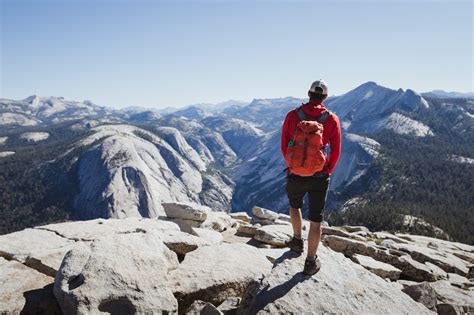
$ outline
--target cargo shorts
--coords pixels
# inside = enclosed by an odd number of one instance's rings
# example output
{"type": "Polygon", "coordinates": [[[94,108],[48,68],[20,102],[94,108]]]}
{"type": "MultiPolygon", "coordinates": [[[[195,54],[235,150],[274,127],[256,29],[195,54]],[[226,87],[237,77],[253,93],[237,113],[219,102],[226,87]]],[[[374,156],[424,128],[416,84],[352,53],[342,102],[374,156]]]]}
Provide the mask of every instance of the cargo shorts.
{"type": "Polygon", "coordinates": [[[287,177],[286,189],[290,206],[294,208],[302,209],[303,203],[304,195],[308,194],[309,209],[308,214],[308,220],[315,222],[319,222],[323,221],[324,210],[330,179],[329,174],[320,174],[304,177],[293,174],[289,174],[287,177]]]}

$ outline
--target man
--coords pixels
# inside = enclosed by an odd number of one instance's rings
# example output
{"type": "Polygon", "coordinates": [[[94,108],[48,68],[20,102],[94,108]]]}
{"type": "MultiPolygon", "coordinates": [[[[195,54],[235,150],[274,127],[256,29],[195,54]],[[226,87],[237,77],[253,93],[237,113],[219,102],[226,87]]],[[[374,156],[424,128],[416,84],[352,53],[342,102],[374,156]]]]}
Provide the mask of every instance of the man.
{"type": "Polygon", "coordinates": [[[321,225],[330,177],[340,157],[341,139],[341,131],[338,117],[327,110],[322,102],[327,98],[328,92],[327,84],[322,79],[313,83],[308,92],[309,102],[289,112],[286,116],[282,129],[281,150],[286,160],[288,148],[294,145],[296,128],[301,120],[316,121],[322,124],[322,144],[324,149],[329,143],[330,153],[328,157],[323,153],[326,158],[322,170],[309,176],[300,176],[291,172],[292,168],[289,165],[286,188],[290,206],[290,216],[294,234],[292,239],[286,245],[295,252],[302,253],[304,248],[304,243],[301,237],[302,223],[302,216],[301,211],[304,196],[308,193],[310,228],[308,238],[308,250],[303,272],[307,276],[313,275],[319,271],[321,263],[316,253],[321,237],[321,225]]]}

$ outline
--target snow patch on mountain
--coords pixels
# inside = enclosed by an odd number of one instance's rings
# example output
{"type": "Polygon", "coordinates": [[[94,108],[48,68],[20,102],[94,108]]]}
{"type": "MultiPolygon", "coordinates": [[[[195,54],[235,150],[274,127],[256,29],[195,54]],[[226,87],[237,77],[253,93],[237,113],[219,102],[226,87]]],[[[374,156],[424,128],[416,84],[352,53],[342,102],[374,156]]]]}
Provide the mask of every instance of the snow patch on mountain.
{"type": "Polygon", "coordinates": [[[48,139],[49,137],[49,133],[45,132],[27,132],[20,135],[20,138],[28,141],[29,142],[36,142],[48,139]]]}
{"type": "Polygon", "coordinates": [[[431,97],[436,98],[444,98],[442,99],[451,98],[474,98],[474,93],[470,92],[465,93],[461,92],[449,92],[442,90],[433,90],[433,91],[422,93],[423,96],[431,97]]]}
{"type": "Polygon", "coordinates": [[[417,123],[414,129],[413,126],[408,127],[407,125],[413,125],[405,121],[403,128],[397,127],[397,121],[399,121],[400,116],[389,116],[397,110],[406,111],[412,111],[421,108],[428,108],[429,104],[421,95],[410,89],[403,91],[402,89],[394,90],[378,85],[374,82],[367,82],[353,90],[327,101],[328,108],[336,113],[342,123],[342,127],[346,130],[352,133],[373,133],[381,129],[383,123],[390,123],[389,128],[403,133],[406,128],[410,130],[415,129],[419,133],[423,131],[429,132],[417,123]]]}
{"type": "Polygon", "coordinates": [[[450,161],[457,162],[455,163],[470,164],[474,164],[474,159],[472,158],[456,155],[450,155],[448,159],[450,161]]]}
{"type": "Polygon", "coordinates": [[[418,137],[433,136],[434,134],[433,132],[427,125],[398,113],[392,113],[386,118],[379,121],[379,128],[382,128],[394,131],[395,133],[405,135],[413,135],[418,137]]]}
{"type": "Polygon", "coordinates": [[[0,125],[7,125],[28,126],[34,126],[38,125],[40,121],[37,119],[21,114],[8,112],[3,112],[5,113],[0,113],[0,125]]]}
{"type": "Polygon", "coordinates": [[[94,120],[84,119],[79,122],[74,124],[70,127],[71,129],[77,131],[87,129],[89,129],[97,126],[105,122],[98,120],[94,120]]]}
{"type": "Polygon", "coordinates": [[[138,112],[134,112],[128,113],[128,117],[127,120],[132,123],[137,124],[154,124],[161,116],[160,114],[155,111],[153,111],[147,110],[149,111],[138,112]]]}
{"type": "Polygon", "coordinates": [[[224,112],[228,115],[226,116],[240,119],[248,122],[252,122],[259,129],[266,132],[270,132],[280,128],[284,118],[289,111],[301,105],[307,101],[307,99],[302,99],[291,97],[284,97],[286,98],[266,99],[254,99],[249,105],[237,108],[233,111],[224,112]]]}
{"type": "Polygon", "coordinates": [[[370,138],[354,134],[347,133],[346,135],[345,133],[345,138],[349,141],[356,143],[370,155],[375,158],[378,157],[379,153],[380,143],[370,138]]]}
{"type": "Polygon", "coordinates": [[[2,151],[4,152],[0,152],[0,158],[6,157],[12,155],[16,153],[13,151],[2,151]]]}
{"type": "Polygon", "coordinates": [[[22,100],[18,100],[0,99],[0,125],[7,125],[30,126],[47,123],[54,123],[91,117],[116,121],[120,121],[123,113],[97,105],[89,101],[72,101],[66,100],[62,97],[41,97],[34,95],[22,100]]]}
{"type": "Polygon", "coordinates": [[[207,111],[204,109],[197,106],[191,106],[184,109],[180,110],[179,110],[173,113],[174,115],[181,116],[185,117],[189,119],[195,119],[200,120],[204,118],[209,117],[213,115],[212,113],[207,111]]]}

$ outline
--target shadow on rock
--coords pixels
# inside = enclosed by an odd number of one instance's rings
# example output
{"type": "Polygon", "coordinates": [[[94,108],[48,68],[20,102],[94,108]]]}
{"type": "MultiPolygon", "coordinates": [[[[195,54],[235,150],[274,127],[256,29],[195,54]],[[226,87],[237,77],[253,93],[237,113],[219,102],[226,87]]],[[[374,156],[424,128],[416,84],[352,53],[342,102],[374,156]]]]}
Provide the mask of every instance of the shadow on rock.
{"type": "Polygon", "coordinates": [[[32,290],[24,292],[23,295],[26,301],[24,306],[20,314],[52,314],[54,315],[59,314],[63,314],[54,296],[53,291],[53,284],[50,284],[40,289],[32,290]]]}
{"type": "Polygon", "coordinates": [[[291,250],[288,250],[282,255],[274,261],[274,263],[273,268],[288,259],[293,259],[297,258],[301,256],[301,253],[298,253],[291,250]]]}
{"type": "Polygon", "coordinates": [[[258,293],[255,299],[256,303],[252,307],[251,314],[255,314],[264,309],[266,305],[273,303],[276,300],[284,296],[294,287],[299,283],[304,281],[310,279],[301,272],[299,272],[291,278],[285,282],[268,290],[269,284],[258,293]]]}

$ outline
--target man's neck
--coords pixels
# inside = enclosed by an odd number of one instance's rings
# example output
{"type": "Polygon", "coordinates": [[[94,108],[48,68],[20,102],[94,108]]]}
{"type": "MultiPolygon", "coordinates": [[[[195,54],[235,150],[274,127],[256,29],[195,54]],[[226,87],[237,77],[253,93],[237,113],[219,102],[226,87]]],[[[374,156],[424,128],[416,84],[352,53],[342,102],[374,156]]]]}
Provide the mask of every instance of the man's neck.
{"type": "Polygon", "coordinates": [[[318,100],[309,100],[308,104],[315,105],[313,106],[320,105],[324,105],[322,101],[318,100]]]}

